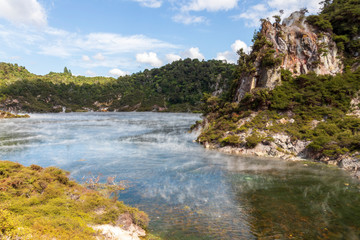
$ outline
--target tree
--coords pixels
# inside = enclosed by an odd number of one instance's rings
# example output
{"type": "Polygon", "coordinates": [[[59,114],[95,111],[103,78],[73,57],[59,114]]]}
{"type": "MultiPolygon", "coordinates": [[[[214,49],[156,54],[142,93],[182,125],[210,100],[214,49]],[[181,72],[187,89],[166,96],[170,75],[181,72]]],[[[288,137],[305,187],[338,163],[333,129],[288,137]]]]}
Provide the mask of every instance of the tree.
{"type": "Polygon", "coordinates": [[[72,75],[72,73],[70,69],[68,69],[65,65],[64,70],[64,74],[71,75],[72,75]]]}

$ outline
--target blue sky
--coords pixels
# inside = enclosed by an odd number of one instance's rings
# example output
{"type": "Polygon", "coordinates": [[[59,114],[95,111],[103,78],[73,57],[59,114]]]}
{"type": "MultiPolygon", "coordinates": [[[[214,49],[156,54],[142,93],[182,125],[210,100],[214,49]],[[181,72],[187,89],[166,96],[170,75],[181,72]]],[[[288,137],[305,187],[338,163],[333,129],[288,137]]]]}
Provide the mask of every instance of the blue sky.
{"type": "Polygon", "coordinates": [[[237,57],[236,52],[240,47],[249,51],[254,30],[259,28],[259,19],[274,16],[281,9],[285,11],[284,17],[293,11],[306,7],[311,14],[319,11],[319,0],[258,0],[254,1],[244,0],[0,0],[0,61],[15,63],[24,66],[30,71],[37,74],[46,74],[50,72],[62,72],[65,66],[72,70],[73,74],[91,76],[99,75],[115,77],[161,66],[181,58],[214,59],[225,59],[229,62],[236,62],[237,57]]]}

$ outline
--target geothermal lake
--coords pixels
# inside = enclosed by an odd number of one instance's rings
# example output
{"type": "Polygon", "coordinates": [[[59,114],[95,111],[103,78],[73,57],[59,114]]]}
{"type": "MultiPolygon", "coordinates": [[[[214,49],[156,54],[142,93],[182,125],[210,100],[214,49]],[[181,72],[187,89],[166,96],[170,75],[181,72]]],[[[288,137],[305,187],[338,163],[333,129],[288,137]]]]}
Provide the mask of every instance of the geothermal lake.
{"type": "Polygon", "coordinates": [[[359,239],[360,229],[360,192],[359,183],[337,168],[304,162],[288,162],[277,160],[224,155],[212,150],[207,150],[193,141],[197,135],[188,133],[190,126],[201,117],[196,114],[153,113],[63,113],[58,114],[31,114],[31,119],[0,119],[0,159],[15,161],[25,165],[57,166],[71,172],[71,177],[81,183],[92,176],[101,176],[101,181],[105,181],[108,176],[116,176],[116,181],[125,181],[128,188],[120,193],[118,199],[147,212],[151,219],[149,227],[151,231],[167,239],[337,239],[359,239]]]}

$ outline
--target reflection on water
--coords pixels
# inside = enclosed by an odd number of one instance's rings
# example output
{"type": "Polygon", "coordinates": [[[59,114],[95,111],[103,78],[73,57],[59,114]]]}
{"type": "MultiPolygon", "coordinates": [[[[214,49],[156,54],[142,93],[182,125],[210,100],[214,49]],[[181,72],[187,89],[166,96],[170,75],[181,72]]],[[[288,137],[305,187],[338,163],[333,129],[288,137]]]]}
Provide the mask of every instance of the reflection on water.
{"type": "Polygon", "coordinates": [[[338,170],[318,165],[271,160],[230,156],[207,150],[192,141],[196,136],[187,132],[191,124],[199,119],[199,115],[191,114],[146,113],[76,113],[71,114],[35,114],[29,119],[0,120],[0,158],[19,162],[26,165],[35,164],[46,166],[55,165],[70,171],[72,177],[79,181],[85,176],[102,174],[104,181],[107,176],[116,176],[118,180],[127,180],[130,187],[119,195],[121,200],[148,212],[151,218],[150,229],[167,239],[358,239],[360,222],[360,200],[358,184],[338,170]]]}

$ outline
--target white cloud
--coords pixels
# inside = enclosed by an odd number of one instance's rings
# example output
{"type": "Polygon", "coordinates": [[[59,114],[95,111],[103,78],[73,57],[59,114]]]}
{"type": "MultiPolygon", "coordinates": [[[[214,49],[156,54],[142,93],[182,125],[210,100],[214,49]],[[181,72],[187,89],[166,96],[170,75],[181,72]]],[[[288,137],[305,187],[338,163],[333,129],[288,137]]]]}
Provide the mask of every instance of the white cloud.
{"type": "Polygon", "coordinates": [[[248,45],[244,42],[240,40],[236,40],[231,46],[231,47],[233,51],[233,52],[237,53],[238,50],[243,49],[245,53],[250,53],[251,49],[251,47],[247,46],[248,45]]]}
{"type": "Polygon", "coordinates": [[[239,0],[192,0],[189,4],[182,7],[182,11],[201,11],[205,10],[214,12],[217,11],[224,10],[228,10],[232,9],[236,7],[239,0]]]}
{"type": "Polygon", "coordinates": [[[68,45],[73,45],[80,49],[95,50],[101,51],[109,54],[130,52],[137,51],[144,51],[153,49],[170,48],[177,48],[177,46],[162,41],[157,39],[149,38],[143,35],[139,35],[123,36],[118,34],[108,33],[93,33],[83,36],[78,36],[74,39],[63,39],[64,43],[68,45]]]}
{"type": "MultiPolygon", "coordinates": [[[[73,33],[68,33],[67,32],[57,35],[50,35],[46,33],[44,34],[43,39],[38,39],[33,42],[39,49],[39,53],[44,55],[64,57],[70,57],[77,54],[87,52],[102,52],[107,54],[105,55],[113,55],[139,52],[137,51],[162,50],[176,49],[180,47],[157,39],[150,38],[143,35],[121,36],[123,35],[108,33],[91,33],[87,35],[81,35],[73,33]]],[[[103,54],[97,53],[93,58],[100,61],[104,61],[105,58],[103,54]]],[[[28,33],[30,37],[34,33],[28,33]]],[[[1,36],[1,28],[0,30],[0,38],[1,36]]],[[[7,34],[5,38],[9,37],[7,34]]]]}
{"type": "Polygon", "coordinates": [[[109,71],[110,76],[111,75],[117,77],[128,75],[129,75],[129,72],[126,72],[116,68],[115,68],[109,71]]]}
{"type": "Polygon", "coordinates": [[[188,25],[191,24],[202,23],[207,21],[205,17],[201,16],[195,16],[191,15],[188,13],[180,13],[172,17],[172,19],[176,22],[181,23],[188,25]]]}
{"type": "Polygon", "coordinates": [[[181,56],[174,54],[166,54],[166,58],[169,63],[176,61],[181,59],[181,56]]]}
{"type": "Polygon", "coordinates": [[[300,9],[306,7],[310,13],[317,13],[320,9],[320,2],[322,2],[322,0],[270,0],[272,1],[268,1],[268,5],[272,8],[273,8],[277,10],[283,9],[285,11],[292,12],[300,9]]]}
{"type": "Polygon", "coordinates": [[[173,1],[176,7],[174,8],[179,12],[172,17],[173,21],[180,23],[187,24],[185,25],[200,23],[207,23],[209,22],[207,18],[203,16],[195,16],[190,13],[193,11],[201,11],[216,12],[221,10],[225,11],[233,9],[238,6],[238,0],[188,0],[184,1],[173,1]]]}
{"type": "Polygon", "coordinates": [[[10,22],[17,25],[25,25],[29,26],[43,27],[47,25],[47,16],[44,8],[40,4],[37,0],[0,0],[0,18],[5,19],[10,22]]]}
{"type": "Polygon", "coordinates": [[[134,0],[132,1],[139,2],[141,6],[153,8],[158,8],[162,6],[162,0],[134,0]]]}
{"type": "Polygon", "coordinates": [[[86,55],[83,55],[82,58],[83,61],[87,62],[91,61],[90,57],[86,55]]]}
{"type": "Polygon", "coordinates": [[[101,53],[97,53],[97,54],[93,56],[94,59],[100,61],[106,60],[105,59],[105,58],[101,53]]]}
{"type": "Polygon", "coordinates": [[[158,39],[148,37],[144,35],[132,35],[124,36],[119,34],[107,33],[99,33],[81,34],[48,27],[39,29],[35,28],[14,27],[9,24],[0,25],[0,42],[3,49],[13,49],[31,55],[37,55],[35,54],[50,56],[56,58],[62,58],[67,61],[69,66],[75,66],[91,70],[100,67],[105,67],[109,69],[118,68],[129,71],[139,71],[139,66],[134,58],[135,54],[141,52],[156,52],[165,58],[166,54],[182,48],[181,46],[172,44],[158,39]],[[99,61],[92,57],[100,52],[105,58],[99,61]]]}
{"type": "Polygon", "coordinates": [[[152,52],[146,53],[148,52],[144,52],[144,53],[136,55],[136,60],[140,63],[150,64],[151,66],[156,67],[160,67],[162,64],[162,62],[158,57],[156,53],[152,52]]]}
{"type": "Polygon", "coordinates": [[[249,8],[244,12],[234,17],[234,19],[245,19],[248,26],[254,27],[259,26],[260,23],[259,18],[270,18],[274,15],[278,15],[280,10],[284,10],[283,18],[289,16],[292,12],[300,10],[302,8],[307,8],[310,14],[316,14],[320,9],[320,2],[323,0],[266,0],[265,2],[260,4],[254,5],[249,8]]]}
{"type": "Polygon", "coordinates": [[[244,42],[240,40],[236,40],[231,46],[232,51],[227,51],[218,53],[216,59],[217,60],[225,60],[230,63],[236,63],[238,59],[238,56],[237,51],[241,49],[243,49],[245,53],[249,53],[251,51],[251,47],[247,46],[248,45],[244,42]]]}
{"type": "Polygon", "coordinates": [[[200,52],[199,48],[195,48],[193,47],[183,52],[182,53],[183,58],[187,58],[196,59],[202,60],[205,59],[204,55],[201,53],[200,52]]]}
{"type": "Polygon", "coordinates": [[[67,58],[72,56],[72,52],[69,48],[65,48],[62,46],[60,46],[56,44],[54,45],[49,45],[45,47],[46,46],[40,46],[40,49],[39,53],[43,55],[52,56],[56,57],[67,58]]]}
{"type": "Polygon", "coordinates": [[[217,54],[216,60],[223,60],[221,61],[225,60],[229,63],[236,63],[236,54],[234,52],[230,51],[227,51],[218,53],[217,54]]]}

